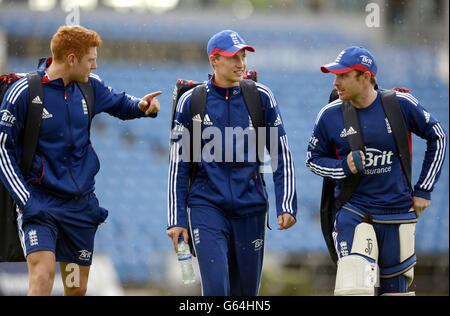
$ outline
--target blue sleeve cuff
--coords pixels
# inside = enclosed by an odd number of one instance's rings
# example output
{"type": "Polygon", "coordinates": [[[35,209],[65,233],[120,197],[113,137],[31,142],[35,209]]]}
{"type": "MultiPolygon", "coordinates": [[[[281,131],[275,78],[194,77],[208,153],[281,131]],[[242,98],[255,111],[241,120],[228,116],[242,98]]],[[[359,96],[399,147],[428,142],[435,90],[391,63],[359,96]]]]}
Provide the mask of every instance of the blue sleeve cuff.
{"type": "Polygon", "coordinates": [[[429,200],[431,200],[431,192],[425,191],[419,189],[415,189],[412,194],[414,196],[423,198],[429,200]]]}
{"type": "Polygon", "coordinates": [[[136,103],[135,107],[136,111],[136,117],[142,118],[143,117],[149,117],[153,118],[157,117],[158,113],[154,113],[149,115],[145,115],[145,113],[139,109],[139,104],[140,100],[136,103]]]}
{"type": "Polygon", "coordinates": [[[343,159],[341,163],[341,165],[343,169],[345,175],[348,176],[352,175],[353,174],[350,169],[347,162],[347,159],[343,159]]]}

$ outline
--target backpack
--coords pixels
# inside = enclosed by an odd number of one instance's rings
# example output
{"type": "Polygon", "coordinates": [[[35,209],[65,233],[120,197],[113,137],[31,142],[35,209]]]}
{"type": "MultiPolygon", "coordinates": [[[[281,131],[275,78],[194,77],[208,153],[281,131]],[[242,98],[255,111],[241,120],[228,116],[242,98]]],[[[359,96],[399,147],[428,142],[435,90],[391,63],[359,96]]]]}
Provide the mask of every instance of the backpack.
{"type": "MultiPolygon", "coordinates": [[[[198,124],[199,129],[192,128],[192,131],[196,130],[201,132],[201,127],[206,111],[206,101],[207,95],[205,82],[197,82],[190,80],[178,79],[173,92],[172,107],[171,129],[173,129],[175,124],[174,120],[177,104],[180,97],[186,92],[193,89],[190,105],[191,122],[194,125],[198,124]],[[193,120],[198,114],[201,120],[193,120]]],[[[257,72],[252,70],[247,72],[240,84],[245,103],[254,127],[256,128],[265,126],[264,117],[264,111],[259,94],[255,82],[257,82],[257,72]]],[[[189,187],[193,184],[194,178],[199,164],[193,162],[199,160],[201,148],[194,148],[194,137],[201,138],[201,135],[195,135],[193,131],[191,135],[190,148],[190,159],[191,165],[189,174],[190,176],[189,187]]],[[[256,148],[258,148],[258,137],[256,140],[256,148]]],[[[210,74],[208,78],[212,78],[210,74]]]]}
{"type": "MultiPolygon", "coordinates": [[[[196,161],[200,161],[201,145],[194,149],[194,138],[201,139],[201,126],[206,112],[207,93],[205,82],[197,82],[190,80],[178,79],[173,91],[171,129],[173,130],[175,124],[174,119],[179,98],[186,92],[193,89],[190,104],[190,110],[192,126],[192,131],[190,135],[190,158],[189,181],[189,187],[191,187],[195,179],[195,176],[198,170],[198,164],[196,161]],[[199,116],[202,120],[193,120],[193,118],[199,116]],[[200,132],[200,134],[194,134],[196,130],[200,132]]],[[[260,96],[255,82],[257,82],[257,72],[252,70],[247,72],[243,79],[240,83],[241,89],[246,106],[255,129],[265,126],[264,117],[264,109],[262,105],[260,96]]],[[[196,257],[195,249],[192,243],[192,238],[189,238],[189,243],[192,254],[196,257]]],[[[259,151],[258,140],[258,134],[257,132],[256,143],[256,147],[259,151]]],[[[190,236],[190,225],[188,222],[188,233],[190,236]]],[[[261,175],[264,185],[263,173],[261,175]]],[[[257,154],[256,157],[262,157],[257,154]]]]}
{"type": "MultiPolygon", "coordinates": [[[[324,177],[323,181],[320,211],[321,229],[332,261],[336,264],[338,259],[332,235],[336,212],[349,200],[356,189],[362,176],[360,172],[356,174],[352,174],[343,181],[341,192],[337,198],[334,197],[335,185],[335,181],[324,177]]],[[[396,87],[391,90],[380,89],[382,105],[392,130],[396,146],[398,151],[402,169],[405,173],[409,187],[412,187],[411,182],[411,175],[412,171],[411,164],[411,147],[405,121],[398,102],[395,91],[405,92],[409,93],[409,89],[396,87]]],[[[359,120],[355,107],[348,101],[344,101],[341,106],[346,130],[351,126],[355,129],[357,133],[347,136],[351,151],[358,150],[365,151],[359,120]]],[[[338,98],[337,90],[333,89],[330,95],[329,103],[338,98]]],[[[376,85],[375,89],[379,89],[376,85]]]]}
{"type": "MultiPolygon", "coordinates": [[[[42,79],[40,75],[36,72],[32,72],[24,75],[23,74],[11,73],[0,76],[0,103],[1,103],[8,89],[17,81],[27,75],[29,90],[29,104],[24,127],[22,132],[23,138],[23,147],[20,168],[22,174],[25,180],[29,177],[32,161],[37,147],[42,118],[44,99],[42,79]]],[[[18,262],[25,261],[23,250],[20,242],[17,228],[16,209],[15,203],[8,191],[0,180],[0,262],[18,262]]],[[[94,99],[94,90],[89,80],[87,83],[77,83],[86,101],[88,108],[89,119],[88,128],[90,129],[93,111],[94,99]]],[[[38,68],[46,60],[43,58],[38,62],[38,68]]]]}

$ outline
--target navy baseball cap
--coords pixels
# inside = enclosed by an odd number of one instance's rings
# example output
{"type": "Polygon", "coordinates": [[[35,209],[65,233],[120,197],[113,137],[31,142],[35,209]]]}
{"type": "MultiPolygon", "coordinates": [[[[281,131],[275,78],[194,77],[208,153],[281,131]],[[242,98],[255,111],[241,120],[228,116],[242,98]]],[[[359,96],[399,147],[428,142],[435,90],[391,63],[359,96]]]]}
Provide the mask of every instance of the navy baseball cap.
{"type": "Polygon", "coordinates": [[[368,50],[362,47],[352,46],[342,51],[338,56],[335,62],[334,62],[321,66],[321,72],[328,73],[341,74],[349,72],[353,70],[358,70],[364,72],[369,71],[374,78],[377,72],[377,67],[376,60],[368,50]]]}
{"type": "Polygon", "coordinates": [[[235,55],[239,50],[245,49],[254,53],[255,49],[251,46],[247,45],[244,40],[237,32],[230,30],[224,30],[211,37],[208,43],[207,48],[207,52],[208,56],[214,55],[218,54],[226,57],[230,57],[235,55]]]}

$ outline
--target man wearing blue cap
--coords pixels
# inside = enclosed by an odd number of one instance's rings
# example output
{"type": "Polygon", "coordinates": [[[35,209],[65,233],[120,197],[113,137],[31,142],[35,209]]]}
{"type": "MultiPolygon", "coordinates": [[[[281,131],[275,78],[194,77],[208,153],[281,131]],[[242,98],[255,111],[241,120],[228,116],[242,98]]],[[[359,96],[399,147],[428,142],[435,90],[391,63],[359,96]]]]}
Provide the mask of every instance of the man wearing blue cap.
{"type": "Polygon", "coordinates": [[[397,99],[405,122],[409,140],[409,149],[411,154],[411,132],[426,140],[427,148],[420,175],[416,184],[412,189],[408,183],[391,126],[384,111],[381,96],[382,91],[376,89],[377,64],[375,59],[369,51],[361,47],[349,47],[339,54],[336,61],[321,67],[322,72],[335,74],[336,78],[333,82],[340,98],[323,107],[316,118],[313,134],[309,143],[306,164],[309,169],[319,175],[336,182],[336,200],[343,191],[344,181],[352,174],[361,174],[360,181],[350,198],[337,212],[335,216],[333,235],[334,243],[338,257],[335,295],[373,295],[375,286],[379,287],[378,295],[410,295],[415,293],[407,291],[414,277],[413,270],[416,260],[414,245],[415,224],[421,212],[429,206],[432,191],[439,178],[445,155],[446,141],[446,134],[440,123],[409,93],[396,92],[395,98],[397,99]],[[348,137],[357,133],[353,126],[346,128],[344,122],[342,108],[350,105],[356,109],[365,150],[351,153],[348,137]]]}
{"type": "MultiPolygon", "coordinates": [[[[211,148],[206,140],[202,138],[202,156],[198,166],[193,184],[189,187],[189,171],[190,163],[180,160],[180,142],[174,141],[172,146],[169,173],[168,228],[167,234],[172,240],[176,251],[178,238],[183,237],[185,242],[192,238],[200,268],[203,295],[226,296],[254,296],[258,294],[262,268],[268,208],[268,201],[259,161],[251,158],[255,150],[250,144],[250,130],[255,131],[243,94],[242,81],[247,68],[246,51],[255,52],[254,48],[246,44],[239,34],[230,30],[225,30],[214,35],[208,42],[207,52],[214,74],[206,84],[206,111],[202,124],[202,135],[213,133],[213,141],[221,144],[211,148]],[[235,132],[241,130],[246,136],[242,138],[235,132]],[[244,150],[243,155],[238,153],[243,144],[244,150]],[[188,222],[192,236],[188,236],[188,222]],[[211,151],[212,160],[206,158],[211,151]],[[227,153],[232,153],[231,161],[227,153]],[[243,161],[238,158],[244,156],[243,161]]],[[[276,206],[279,230],[287,229],[296,223],[297,206],[294,165],[278,105],[271,90],[260,83],[256,83],[257,93],[261,101],[261,108],[267,133],[262,135],[277,135],[275,139],[266,138],[264,143],[270,152],[275,186],[276,206]]],[[[197,116],[191,117],[191,104],[194,88],[181,96],[178,103],[174,121],[178,130],[188,129],[191,133],[197,116]]]]}

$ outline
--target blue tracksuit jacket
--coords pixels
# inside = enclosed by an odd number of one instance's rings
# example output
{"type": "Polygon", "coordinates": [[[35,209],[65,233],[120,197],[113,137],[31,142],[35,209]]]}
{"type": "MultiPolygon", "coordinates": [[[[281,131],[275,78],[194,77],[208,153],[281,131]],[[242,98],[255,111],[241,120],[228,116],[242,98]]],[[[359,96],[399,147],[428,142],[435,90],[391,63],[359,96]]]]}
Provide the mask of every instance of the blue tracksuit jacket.
{"type": "MultiPolygon", "coordinates": [[[[419,136],[427,141],[427,148],[419,178],[412,191],[408,185],[400,163],[393,135],[382,106],[379,91],[376,100],[367,108],[357,110],[363,135],[363,143],[367,146],[365,163],[366,165],[363,177],[349,203],[359,209],[382,214],[389,210],[407,211],[412,204],[412,195],[431,200],[431,193],[439,177],[445,156],[446,144],[446,133],[441,125],[426,109],[421,106],[415,97],[408,93],[397,92],[397,96],[405,121],[407,130],[419,136]]],[[[308,148],[306,165],[314,173],[337,181],[337,187],[336,196],[340,191],[340,180],[345,179],[351,172],[345,160],[351,149],[345,136],[353,131],[345,130],[341,108],[342,101],[338,99],[324,107],[318,114],[308,148]]]]}
{"type": "MultiPolygon", "coordinates": [[[[192,89],[183,94],[179,100],[175,115],[175,131],[179,131],[178,135],[172,135],[168,188],[168,227],[178,226],[187,228],[187,206],[211,206],[220,208],[232,216],[241,216],[267,209],[267,193],[263,184],[258,162],[251,155],[256,153],[256,149],[248,145],[247,137],[232,136],[232,132],[247,131],[253,128],[252,123],[239,86],[227,88],[217,87],[210,79],[207,83],[207,101],[205,117],[202,126],[202,139],[203,153],[193,185],[188,190],[189,178],[189,161],[183,160],[183,139],[180,135],[187,131],[191,132],[191,123],[190,104],[192,89]]],[[[294,164],[278,106],[271,90],[260,83],[256,83],[264,109],[266,129],[266,147],[270,150],[275,188],[277,216],[286,212],[296,217],[297,205],[294,164]],[[270,144],[270,131],[272,127],[275,136],[270,144]]]]}
{"type": "MultiPolygon", "coordinates": [[[[19,166],[22,149],[21,132],[23,128],[29,102],[29,92],[27,78],[25,77],[16,82],[6,93],[0,108],[2,115],[0,123],[0,178],[19,207],[25,211],[32,205],[32,189],[49,193],[67,199],[79,196],[83,196],[94,191],[94,177],[100,169],[99,160],[89,140],[88,125],[88,110],[83,96],[76,83],[70,83],[65,88],[62,79],[58,79],[49,81],[44,75],[45,67],[52,63],[50,58],[37,71],[43,77],[44,97],[44,106],[39,141],[34,157],[29,179],[24,181],[19,166]]],[[[93,86],[95,97],[94,111],[93,116],[101,112],[106,112],[121,119],[131,119],[146,115],[138,109],[139,100],[124,93],[119,93],[109,87],[95,74],[91,74],[89,79],[93,86]]]]}

